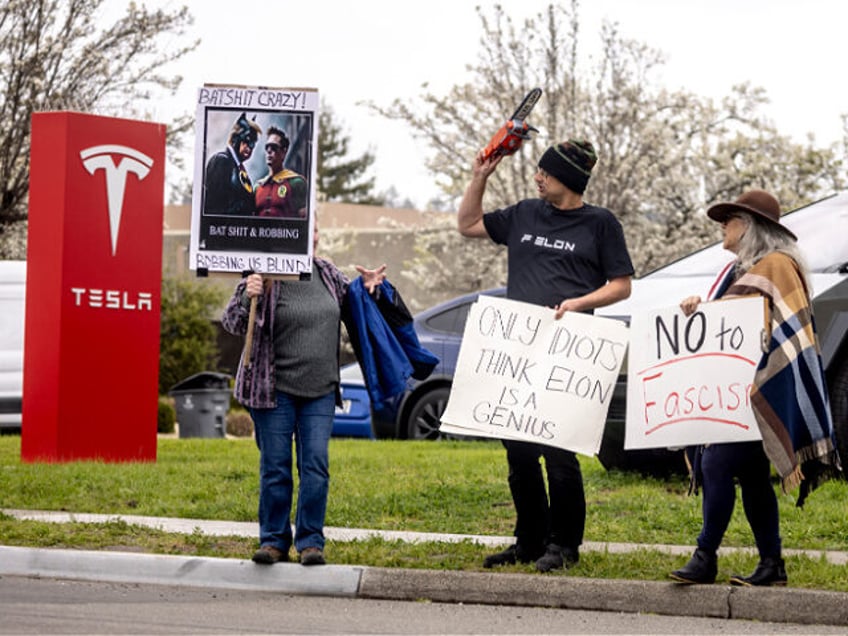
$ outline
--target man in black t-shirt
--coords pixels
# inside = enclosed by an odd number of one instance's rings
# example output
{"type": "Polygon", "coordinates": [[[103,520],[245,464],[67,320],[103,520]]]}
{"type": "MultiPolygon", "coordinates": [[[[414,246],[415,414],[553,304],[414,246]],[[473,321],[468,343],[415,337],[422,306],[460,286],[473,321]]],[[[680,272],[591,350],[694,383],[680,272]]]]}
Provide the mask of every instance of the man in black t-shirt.
{"type": "MultiPolygon", "coordinates": [[[[540,159],[534,179],[540,198],[524,200],[505,208],[484,214],[482,201],[488,179],[503,157],[484,159],[480,153],[475,159],[471,179],[459,207],[458,230],[464,237],[488,238],[507,247],[508,258],[507,298],[550,307],[558,320],[567,310],[591,313],[595,309],[629,297],[634,270],[627,250],[621,225],[609,210],[583,203],[583,193],[597,159],[593,146],[588,141],[571,139],[547,149],[540,159]]],[[[534,561],[538,570],[544,572],[577,564],[585,526],[586,505],[581,470],[575,453],[560,448],[528,442],[504,440],[509,468],[508,480],[516,511],[515,544],[484,559],[484,567],[534,561]],[[548,482],[547,492],[540,462],[544,456],[548,482]]]]}

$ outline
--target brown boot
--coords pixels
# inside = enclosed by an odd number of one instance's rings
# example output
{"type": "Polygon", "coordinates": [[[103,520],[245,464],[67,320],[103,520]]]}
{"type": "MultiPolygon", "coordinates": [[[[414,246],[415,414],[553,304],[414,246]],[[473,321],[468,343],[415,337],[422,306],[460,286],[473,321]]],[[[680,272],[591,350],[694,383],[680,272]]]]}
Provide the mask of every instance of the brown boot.
{"type": "Polygon", "coordinates": [[[300,553],[300,563],[305,566],[314,565],[324,565],[326,562],[322,550],[316,547],[307,547],[300,553]]]}
{"type": "Polygon", "coordinates": [[[266,545],[259,548],[253,555],[252,559],[256,564],[269,565],[279,562],[285,562],[289,561],[288,553],[270,545],[266,545]]]}

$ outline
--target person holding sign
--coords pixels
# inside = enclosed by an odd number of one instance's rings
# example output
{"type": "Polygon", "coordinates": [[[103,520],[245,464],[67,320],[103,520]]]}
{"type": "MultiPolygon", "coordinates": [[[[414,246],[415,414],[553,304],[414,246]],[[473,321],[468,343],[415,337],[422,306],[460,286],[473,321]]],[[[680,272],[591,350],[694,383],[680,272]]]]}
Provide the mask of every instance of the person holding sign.
{"type": "MultiPolygon", "coordinates": [[[[237,285],[222,318],[223,328],[236,335],[246,335],[248,327],[251,299],[258,298],[250,366],[240,363],[236,378],[235,398],[249,408],[255,427],[256,442],[260,452],[260,484],[259,507],[260,546],[253,556],[254,563],[269,564],[289,560],[289,550],[293,543],[303,565],[324,564],[324,523],[329,483],[329,464],[328,449],[339,385],[338,351],[340,322],[351,281],[329,261],[314,256],[313,274],[309,280],[264,280],[260,274],[250,274],[237,285]],[[292,534],[290,515],[293,496],[292,438],[296,444],[299,484],[294,538],[292,534]]],[[[357,266],[363,286],[371,295],[384,283],[386,264],[372,270],[357,266]]]]}
{"type": "MultiPolygon", "coordinates": [[[[723,246],[738,258],[722,272],[711,290],[710,300],[757,294],[767,298],[767,314],[763,354],[756,371],[750,400],[763,441],[720,443],[690,449],[694,491],[703,487],[703,523],[694,555],[685,566],[669,574],[680,583],[713,583],[717,577],[717,552],[731,518],[736,496],[734,478],[740,482],[744,510],[758,549],[760,561],[751,576],[732,575],[730,584],[748,586],[786,585],[787,575],[781,553],[778,504],[771,482],[770,460],[778,471],[784,491],[800,484],[799,506],[820,480],[839,465],[815,326],[812,313],[808,273],[796,241],[796,236],[780,222],[779,200],[764,190],[748,190],[733,202],[719,203],[707,209],[708,217],[721,224],[724,237],[723,246]]],[[[694,314],[702,300],[698,295],[683,299],[680,306],[686,316],[694,314]]]]}
{"type": "MultiPolygon", "coordinates": [[[[504,157],[485,158],[482,152],[474,159],[471,178],[458,210],[458,230],[465,237],[486,238],[508,247],[507,298],[548,307],[558,320],[568,311],[592,313],[594,309],[629,297],[633,270],[620,223],[608,209],[584,203],[583,196],[597,158],[592,144],[585,140],[571,139],[550,147],[542,154],[534,180],[540,198],[523,200],[511,206],[484,214],[483,199],[488,179],[504,157]]],[[[574,452],[531,442],[504,440],[509,468],[508,480],[516,512],[515,543],[504,551],[488,556],[483,564],[486,568],[519,562],[534,562],[538,571],[543,572],[576,564],[584,535],[586,504],[580,465],[574,452]],[[547,492],[540,462],[544,456],[548,482],[547,492]]]]}

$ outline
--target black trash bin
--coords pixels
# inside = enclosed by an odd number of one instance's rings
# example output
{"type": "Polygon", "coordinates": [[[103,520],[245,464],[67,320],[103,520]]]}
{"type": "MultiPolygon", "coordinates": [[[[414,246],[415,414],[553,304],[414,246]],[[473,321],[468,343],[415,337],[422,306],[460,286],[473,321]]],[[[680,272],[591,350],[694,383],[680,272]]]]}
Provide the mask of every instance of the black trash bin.
{"type": "Polygon", "coordinates": [[[232,376],[223,373],[209,372],[201,372],[186,378],[172,387],[169,393],[174,399],[180,438],[223,438],[226,434],[226,417],[229,407],[231,394],[230,383],[232,376]]]}

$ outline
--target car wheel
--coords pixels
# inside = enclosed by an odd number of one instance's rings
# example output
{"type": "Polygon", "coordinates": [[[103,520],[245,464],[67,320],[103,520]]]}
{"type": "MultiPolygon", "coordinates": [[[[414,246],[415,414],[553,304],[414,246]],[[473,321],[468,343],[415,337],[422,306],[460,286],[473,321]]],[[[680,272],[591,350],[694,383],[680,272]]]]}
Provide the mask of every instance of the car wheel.
{"type": "Polygon", "coordinates": [[[450,437],[440,433],[439,429],[441,416],[445,409],[450,391],[449,387],[438,387],[425,393],[418,398],[411,409],[407,425],[408,439],[427,440],[433,440],[444,439],[450,437]]]}
{"type": "Polygon", "coordinates": [[[848,362],[844,362],[835,376],[833,384],[830,388],[831,406],[836,443],[842,464],[843,474],[848,479],[848,362]]]}

